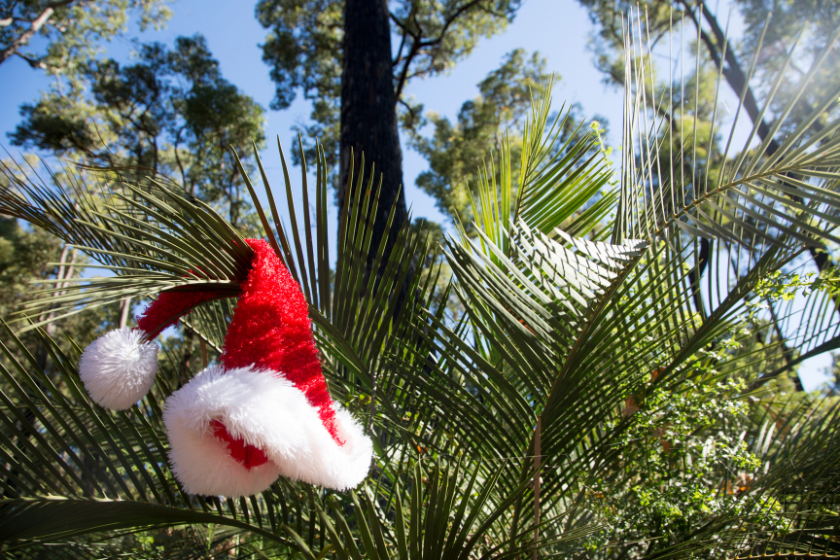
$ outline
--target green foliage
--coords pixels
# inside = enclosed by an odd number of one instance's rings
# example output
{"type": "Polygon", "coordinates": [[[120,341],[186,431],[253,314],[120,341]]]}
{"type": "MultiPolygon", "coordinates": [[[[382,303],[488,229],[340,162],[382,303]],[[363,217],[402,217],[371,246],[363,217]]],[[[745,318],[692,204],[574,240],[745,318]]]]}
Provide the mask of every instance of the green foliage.
{"type": "MultiPolygon", "coordinates": [[[[739,396],[746,387],[739,382],[685,383],[679,392],[671,392],[652,382],[650,386],[627,399],[621,418],[614,420],[616,428],[630,416],[635,421],[624,433],[619,445],[619,463],[628,476],[628,485],[618,487],[600,481],[589,488],[589,503],[600,507],[611,528],[602,532],[599,539],[590,539],[586,546],[596,551],[611,542],[623,543],[615,555],[640,556],[662,550],[686,539],[716,516],[757,514],[765,516],[764,523],[777,529],[784,529],[784,521],[776,512],[781,509],[773,501],[762,498],[756,501],[745,498],[762,463],[741,438],[750,425],[749,402],[739,396]]],[[[696,363],[710,363],[708,359],[696,363]]]]}
{"type": "MultiPolygon", "coordinates": [[[[4,318],[13,317],[23,309],[27,303],[47,297],[59,298],[69,284],[79,277],[87,266],[88,259],[76,249],[62,244],[61,240],[39,228],[24,227],[14,218],[0,217],[0,312],[4,318]],[[43,290],[42,282],[52,282],[56,284],[53,290],[43,290]]],[[[118,313],[113,307],[100,310],[86,309],[56,323],[54,306],[49,305],[44,308],[41,316],[34,319],[51,321],[47,327],[47,333],[57,336],[57,344],[67,352],[71,347],[70,339],[97,333],[118,321],[118,313]]],[[[37,337],[30,333],[22,336],[42,368],[51,368],[45,348],[40,345],[37,337]]],[[[0,185],[6,188],[10,186],[6,175],[0,175],[0,185]]],[[[0,341],[10,345],[10,339],[4,331],[0,336],[0,341]]],[[[30,162],[33,166],[27,169],[30,177],[34,176],[34,160],[30,162]]],[[[11,162],[2,161],[0,165],[4,166],[6,172],[12,174],[7,165],[11,162]]],[[[18,179],[28,176],[20,170],[15,175],[18,179]]],[[[23,354],[17,353],[16,358],[21,359],[23,354]]]]}
{"type": "MultiPolygon", "coordinates": [[[[410,132],[410,143],[429,163],[429,170],[419,173],[417,185],[436,199],[438,208],[451,219],[471,232],[474,219],[472,200],[474,187],[480,181],[490,178],[499,182],[501,169],[492,168],[492,157],[506,150],[510,151],[510,172],[517,172],[523,150],[525,120],[529,115],[534,100],[549,95],[553,84],[552,77],[545,72],[545,60],[536,53],[528,57],[523,49],[517,49],[505,55],[500,67],[492,71],[478,85],[480,96],[462,105],[455,124],[432,112],[426,114],[419,125],[431,124],[434,128],[431,137],[424,137],[417,125],[404,124],[410,132]]],[[[556,128],[551,131],[556,137],[552,146],[556,150],[587,146],[578,156],[593,156],[595,145],[591,144],[580,115],[580,108],[577,104],[560,111],[561,119],[550,119],[556,128]]],[[[599,129],[600,133],[605,133],[607,129],[599,129]]]]}
{"type": "MultiPolygon", "coordinates": [[[[427,113],[419,123],[405,122],[412,115],[404,113],[404,126],[410,132],[411,144],[429,163],[429,169],[418,176],[417,185],[434,198],[439,209],[453,220],[458,218],[467,226],[473,222],[470,206],[470,184],[475,184],[479,172],[486,171],[487,155],[501,152],[504,142],[509,143],[513,162],[517,162],[522,149],[522,128],[535,96],[544,96],[551,92],[544,91],[550,77],[545,71],[545,60],[534,52],[529,58],[523,49],[517,49],[505,55],[500,67],[492,71],[478,84],[479,96],[462,104],[455,124],[433,112],[427,113]],[[428,121],[434,129],[430,138],[424,137],[418,129],[428,121]]],[[[570,117],[564,120],[559,146],[578,131],[579,107],[570,108],[570,117]]]]}
{"type": "Polygon", "coordinates": [[[760,281],[756,288],[756,293],[759,297],[777,300],[791,301],[799,292],[808,295],[815,290],[823,290],[834,298],[840,295],[840,271],[835,267],[824,272],[818,276],[813,271],[802,275],[798,273],[785,273],[777,270],[760,281]]]}
{"type": "Polygon", "coordinates": [[[20,56],[34,68],[41,68],[57,76],[73,78],[101,49],[101,44],[125,32],[130,15],[137,14],[140,30],[150,27],[161,28],[171,15],[167,0],[110,0],[102,1],[80,0],[59,1],[37,0],[24,2],[4,0],[0,5],[0,65],[12,56],[20,56]],[[46,48],[41,52],[27,48],[30,41],[36,35],[46,40],[46,48]]]}
{"type": "Polygon", "coordinates": [[[41,277],[60,248],[58,241],[37,230],[31,233],[24,230],[16,220],[11,218],[0,218],[0,285],[3,317],[14,311],[13,302],[20,301],[31,287],[28,282],[33,278],[41,277]]]}
{"type": "MultiPolygon", "coordinates": [[[[141,168],[139,173],[153,172],[169,176],[190,193],[226,212],[231,223],[239,227],[246,218],[248,204],[245,199],[245,187],[230,149],[250,154],[252,142],[264,145],[264,110],[221,76],[217,61],[213,59],[202,36],[177,38],[172,51],[157,42],[141,46],[137,63],[123,66],[111,59],[89,62],[68,92],[55,90],[45,94],[36,104],[22,106],[23,120],[11,137],[13,144],[83,159],[89,165],[141,168]]],[[[253,160],[245,157],[246,168],[253,171],[253,160]]]]}
{"type": "MultiPolygon", "coordinates": [[[[764,141],[774,121],[783,122],[782,131],[803,122],[823,99],[840,86],[837,32],[840,27],[837,2],[798,1],[782,4],[756,0],[739,0],[734,4],[745,24],[743,41],[735,42],[727,35],[729,27],[723,13],[714,13],[709,5],[683,0],[651,0],[640,4],[622,1],[580,0],[596,27],[592,40],[596,66],[603,70],[607,83],[624,84],[622,55],[626,14],[635,9],[640,16],[636,23],[653,44],[663,43],[667,37],[673,43],[674,36],[692,44],[692,48],[702,53],[700,68],[721,77],[741,101],[745,115],[758,128],[757,136],[764,141]],[[792,61],[788,55],[796,42],[801,46],[796,60],[792,61]],[[761,112],[761,96],[771,101],[761,112]],[[818,62],[823,55],[830,55],[831,63],[818,62]],[[802,89],[802,80],[810,81],[811,87],[802,89]],[[778,76],[778,86],[771,86],[778,76]]],[[[811,122],[807,134],[818,133],[839,109],[835,108],[811,122]]],[[[693,61],[684,55],[678,44],[668,56],[690,65],[693,61]]],[[[649,97],[648,104],[653,107],[660,103],[659,97],[649,97]]],[[[700,98],[712,104],[712,96],[701,93],[700,98]]],[[[675,111],[663,103],[660,110],[675,111]]]]}

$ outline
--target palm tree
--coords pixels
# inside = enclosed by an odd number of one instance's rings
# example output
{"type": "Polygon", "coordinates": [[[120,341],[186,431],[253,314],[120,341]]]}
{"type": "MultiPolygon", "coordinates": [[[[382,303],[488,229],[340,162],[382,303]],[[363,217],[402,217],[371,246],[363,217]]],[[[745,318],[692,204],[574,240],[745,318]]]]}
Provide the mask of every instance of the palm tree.
{"type": "MultiPolygon", "coordinates": [[[[353,172],[339,225],[336,257],[328,253],[327,184],[323,153],[317,160],[313,194],[303,169],[301,189],[305,209],[314,195],[315,215],[294,208],[292,180],[283,159],[284,188],[273,190],[260,164],[268,208],[261,206],[252,180],[242,170],[266,238],[305,292],[331,393],[363,422],[375,442],[375,464],[365,484],[345,494],[281,478],[262,494],[240,499],[188,495],[170,471],[160,403],[182,383],[179,355],[167,351],[150,394],[125,412],[107,412],[90,401],[77,376],[78,355],[64,353],[36,319],[3,325],[14,341],[16,329],[36,330],[52,361],[46,372],[21,344],[1,348],[2,487],[0,541],[9,557],[104,557],[131,545],[133,557],[286,557],[360,559],[579,557],[733,557],[839,553],[840,411],[828,401],[788,401],[766,390],[790,366],[775,334],[782,328],[803,358],[838,346],[833,292],[812,288],[795,314],[769,316],[758,307],[760,287],[797,267],[810,247],[829,248],[840,220],[840,120],[807,137],[807,126],[837,100],[835,93],[769,155],[746,140],[742,151],[686,166],[687,154],[667,150],[669,121],[648,106],[644,59],[628,57],[622,148],[619,186],[611,190],[610,161],[600,156],[583,159],[599,138],[557,146],[565,115],[550,120],[550,100],[535,99],[518,163],[505,145],[474,189],[475,239],[460,231],[437,246],[424,230],[405,223],[388,231],[379,247],[369,244],[381,184],[353,172]],[[660,512],[650,496],[696,512],[660,512]],[[291,225],[282,224],[276,200],[285,194],[291,225]],[[712,240],[713,253],[701,255],[700,239],[712,240]],[[365,270],[380,271],[372,282],[365,270]]],[[[250,260],[244,237],[211,208],[156,177],[123,179],[118,170],[73,172],[62,190],[14,178],[0,193],[0,211],[44,229],[90,255],[114,275],[81,279],[60,297],[35,299],[22,316],[54,319],[130,297],[136,301],[167,290],[236,290],[250,260]]],[[[182,323],[206,345],[208,362],[221,351],[231,300],[215,300],[196,309],[182,323]]],[[[631,35],[627,52],[645,43],[631,35]]],[[[786,123],[781,114],[770,138],[786,123]]]]}

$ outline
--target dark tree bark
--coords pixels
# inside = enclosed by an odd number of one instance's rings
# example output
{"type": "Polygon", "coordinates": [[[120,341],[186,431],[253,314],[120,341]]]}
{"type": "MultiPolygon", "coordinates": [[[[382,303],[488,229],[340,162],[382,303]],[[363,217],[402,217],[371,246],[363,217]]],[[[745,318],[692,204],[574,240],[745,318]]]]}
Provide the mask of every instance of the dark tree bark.
{"type": "MultiPolygon", "coordinates": [[[[390,210],[396,200],[397,206],[392,232],[401,226],[407,217],[402,172],[402,157],[397,124],[395,89],[393,84],[391,38],[387,0],[347,0],[345,4],[343,58],[341,87],[340,146],[340,172],[338,190],[339,208],[343,207],[346,197],[353,192],[347,185],[352,150],[354,160],[354,175],[358,177],[363,153],[366,179],[374,172],[374,186],[382,175],[382,186],[378,210],[376,214],[371,248],[374,252],[382,239],[390,210]]],[[[392,241],[387,248],[390,253],[392,241]]]]}

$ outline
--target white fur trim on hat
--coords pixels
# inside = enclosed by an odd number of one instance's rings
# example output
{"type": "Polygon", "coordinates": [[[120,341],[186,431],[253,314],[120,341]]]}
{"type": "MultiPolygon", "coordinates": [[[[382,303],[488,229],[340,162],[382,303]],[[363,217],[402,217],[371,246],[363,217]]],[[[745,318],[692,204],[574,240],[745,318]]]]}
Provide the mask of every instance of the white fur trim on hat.
{"type": "Polygon", "coordinates": [[[355,420],[346,410],[334,405],[339,436],[345,443],[340,447],[324,426],[316,408],[310,405],[304,394],[283,376],[269,371],[240,368],[225,371],[220,365],[214,365],[205,369],[167,399],[163,415],[171,447],[169,455],[174,473],[188,493],[234,497],[252,495],[267,489],[281,473],[289,478],[340,490],[356,487],[366,476],[371,463],[372,443],[355,420]],[[229,455],[226,443],[214,435],[210,423],[213,419],[222,422],[231,436],[263,450],[269,461],[259,466],[247,469],[229,455]]]}
{"type": "Polygon", "coordinates": [[[118,410],[128,409],[147,394],[153,383],[158,367],[157,356],[159,347],[153,342],[141,342],[142,332],[128,327],[124,327],[107,333],[93,342],[84,350],[79,363],[79,375],[86,389],[94,401],[107,408],[118,410]]]}

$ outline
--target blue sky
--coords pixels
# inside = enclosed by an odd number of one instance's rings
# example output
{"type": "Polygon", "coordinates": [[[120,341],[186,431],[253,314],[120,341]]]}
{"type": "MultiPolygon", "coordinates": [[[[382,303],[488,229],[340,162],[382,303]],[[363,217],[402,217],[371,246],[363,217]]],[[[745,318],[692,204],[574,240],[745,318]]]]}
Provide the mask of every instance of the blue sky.
{"type": "MultiPolygon", "coordinates": [[[[604,86],[601,73],[594,68],[587,44],[593,27],[585,11],[575,0],[525,0],[515,20],[504,33],[482,41],[469,58],[459,64],[448,75],[412,82],[406,90],[427,108],[454,119],[461,104],[477,95],[476,84],[499,65],[504,54],[516,48],[539,52],[547,59],[549,71],[555,72],[560,78],[554,92],[554,104],[558,109],[562,103],[580,103],[586,116],[602,115],[610,122],[612,131],[608,143],[617,145],[616,131],[621,121],[621,92],[612,86],[604,86]]],[[[180,35],[204,34],[213,55],[219,60],[223,76],[267,109],[274,93],[267,66],[262,62],[260,44],[266,33],[254,17],[254,3],[231,0],[175,0],[172,5],[174,16],[163,31],[143,33],[143,41],[157,40],[170,44],[180,35]]],[[[0,144],[11,150],[6,133],[12,131],[20,120],[18,109],[21,104],[36,100],[40,91],[50,88],[50,80],[41,73],[33,70],[21,59],[13,58],[0,66],[0,144]]],[[[434,206],[434,201],[414,185],[416,176],[426,168],[426,162],[403,143],[404,171],[407,198],[415,216],[443,223],[444,219],[434,206]]],[[[267,112],[266,133],[271,147],[277,134],[288,151],[293,144],[292,125],[307,121],[311,107],[299,97],[288,110],[267,112]]],[[[805,363],[801,371],[807,388],[814,388],[823,382],[823,369],[830,364],[830,358],[826,355],[805,363]]],[[[120,38],[107,45],[108,55],[122,61],[130,61],[132,45],[128,38],[120,38]]],[[[276,148],[268,148],[262,155],[268,171],[279,177],[281,167],[276,148]]],[[[724,19],[727,8],[719,6],[715,11],[724,19]]],[[[729,98],[730,92],[724,87],[721,93],[729,98]]],[[[734,29],[737,35],[738,23],[736,18],[734,29]]]]}

